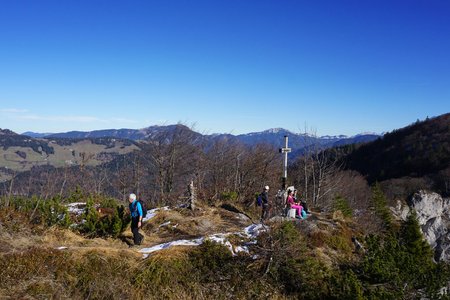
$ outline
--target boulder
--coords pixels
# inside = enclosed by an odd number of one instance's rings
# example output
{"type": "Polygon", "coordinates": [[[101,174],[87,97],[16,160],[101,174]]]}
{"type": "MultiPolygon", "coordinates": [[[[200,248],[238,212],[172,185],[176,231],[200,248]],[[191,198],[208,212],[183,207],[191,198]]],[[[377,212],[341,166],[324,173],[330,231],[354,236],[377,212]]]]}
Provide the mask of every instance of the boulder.
{"type": "Polygon", "coordinates": [[[410,209],[414,209],[417,215],[419,224],[420,224],[422,233],[435,252],[435,261],[441,261],[450,262],[450,238],[449,234],[450,222],[450,199],[444,198],[437,193],[421,190],[414,194],[409,201],[407,206],[401,205],[400,201],[393,210],[396,216],[404,220],[405,221],[410,209]]]}

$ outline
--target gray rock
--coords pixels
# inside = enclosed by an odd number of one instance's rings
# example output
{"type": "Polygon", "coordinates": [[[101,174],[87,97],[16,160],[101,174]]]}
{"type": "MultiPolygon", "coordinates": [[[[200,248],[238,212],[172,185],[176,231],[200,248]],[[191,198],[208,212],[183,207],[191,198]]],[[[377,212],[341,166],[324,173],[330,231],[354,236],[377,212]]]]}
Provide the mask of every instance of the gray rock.
{"type": "Polygon", "coordinates": [[[450,262],[450,238],[449,234],[450,222],[450,199],[446,198],[443,198],[437,193],[420,190],[411,197],[407,207],[398,202],[395,208],[391,209],[397,217],[405,221],[411,209],[415,209],[422,233],[435,252],[435,261],[441,261],[450,262]]]}

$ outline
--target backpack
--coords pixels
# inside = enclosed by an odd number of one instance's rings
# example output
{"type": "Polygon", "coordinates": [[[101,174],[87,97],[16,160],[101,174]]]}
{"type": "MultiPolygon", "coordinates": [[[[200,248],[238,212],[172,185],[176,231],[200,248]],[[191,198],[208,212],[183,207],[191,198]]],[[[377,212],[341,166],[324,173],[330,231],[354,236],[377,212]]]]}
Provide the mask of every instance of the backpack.
{"type": "Polygon", "coordinates": [[[256,205],[258,206],[262,206],[262,196],[263,195],[259,194],[256,199],[256,205]]]}
{"type": "Polygon", "coordinates": [[[143,216],[141,217],[145,218],[147,214],[147,209],[145,201],[141,200],[139,200],[137,201],[141,204],[142,212],[143,212],[143,216]]]}
{"type": "Polygon", "coordinates": [[[137,212],[135,211],[139,210],[137,208],[137,203],[140,203],[142,209],[142,213],[143,213],[142,217],[145,218],[147,214],[147,209],[145,201],[141,200],[137,200],[136,204],[134,206],[133,211],[137,212]]]}

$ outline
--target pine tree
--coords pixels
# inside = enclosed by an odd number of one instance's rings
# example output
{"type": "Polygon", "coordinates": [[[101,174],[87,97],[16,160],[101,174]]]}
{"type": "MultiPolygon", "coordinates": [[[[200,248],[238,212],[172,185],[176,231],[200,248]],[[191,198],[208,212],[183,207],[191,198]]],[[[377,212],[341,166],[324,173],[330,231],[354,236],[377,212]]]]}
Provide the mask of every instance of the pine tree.
{"type": "Polygon", "coordinates": [[[387,205],[387,201],[385,196],[381,189],[379,183],[376,183],[372,188],[372,202],[374,206],[374,209],[376,213],[383,223],[383,227],[388,231],[392,229],[393,225],[392,216],[387,205]]]}
{"type": "Polygon", "coordinates": [[[85,222],[83,225],[83,231],[88,234],[93,234],[97,232],[98,218],[99,220],[98,215],[96,210],[94,206],[94,202],[92,198],[90,197],[89,197],[86,203],[85,214],[85,222]]]}
{"type": "Polygon", "coordinates": [[[429,266],[432,262],[433,252],[429,244],[425,240],[420,230],[420,226],[417,217],[416,213],[413,209],[412,212],[408,215],[407,219],[403,224],[401,232],[401,239],[403,244],[406,248],[406,251],[412,255],[417,262],[423,265],[429,266]]]}
{"type": "Polygon", "coordinates": [[[344,198],[340,196],[337,196],[335,199],[334,209],[336,210],[340,210],[345,217],[352,217],[353,213],[353,211],[348,202],[347,199],[344,198]]]}
{"type": "Polygon", "coordinates": [[[122,231],[122,221],[120,217],[119,218],[119,213],[118,208],[116,208],[112,219],[111,226],[111,234],[113,237],[117,237],[122,231]]]}

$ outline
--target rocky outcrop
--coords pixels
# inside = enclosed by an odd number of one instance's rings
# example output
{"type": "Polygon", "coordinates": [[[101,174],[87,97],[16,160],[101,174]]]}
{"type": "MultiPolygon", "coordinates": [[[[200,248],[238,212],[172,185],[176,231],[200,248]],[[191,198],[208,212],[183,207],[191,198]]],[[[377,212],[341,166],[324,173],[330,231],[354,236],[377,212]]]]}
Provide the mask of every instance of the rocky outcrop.
{"type": "Polygon", "coordinates": [[[450,262],[450,235],[449,231],[450,225],[450,199],[446,198],[442,198],[439,194],[421,190],[413,195],[408,203],[408,206],[404,206],[399,202],[394,210],[395,214],[405,221],[410,209],[415,209],[421,229],[426,239],[435,252],[435,260],[450,262]]]}

